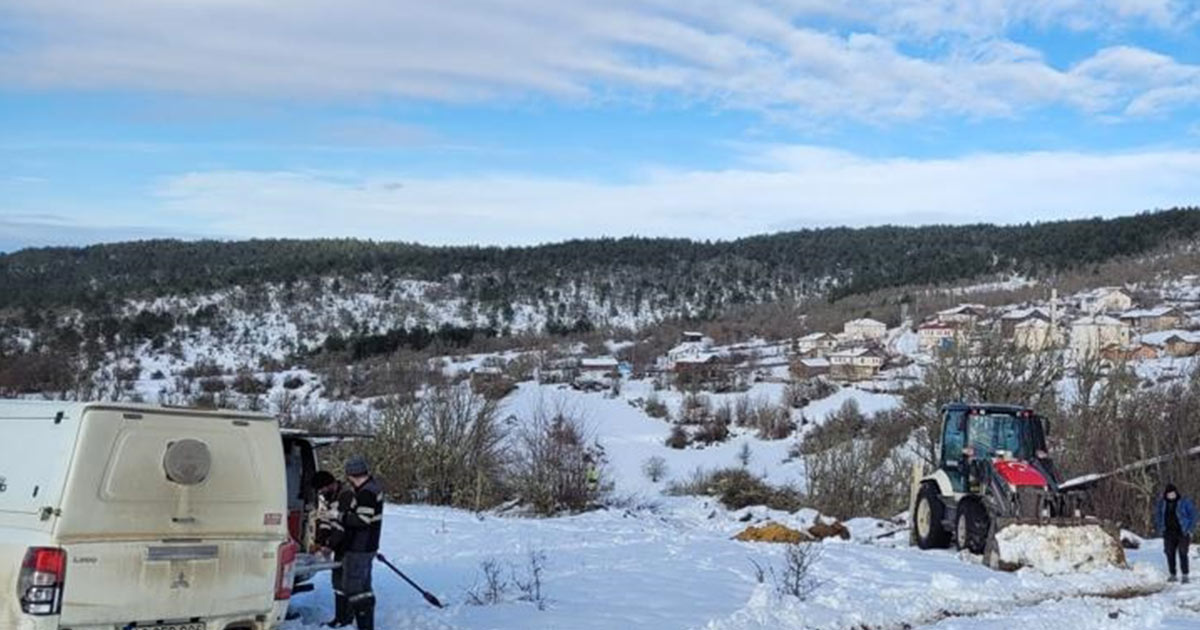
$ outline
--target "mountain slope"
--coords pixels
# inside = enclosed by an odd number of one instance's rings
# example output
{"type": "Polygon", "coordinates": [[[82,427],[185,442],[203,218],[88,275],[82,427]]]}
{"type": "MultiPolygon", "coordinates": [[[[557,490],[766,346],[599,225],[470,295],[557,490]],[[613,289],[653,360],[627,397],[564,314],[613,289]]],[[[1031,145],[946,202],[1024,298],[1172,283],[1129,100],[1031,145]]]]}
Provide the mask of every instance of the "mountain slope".
{"type": "Polygon", "coordinates": [[[717,242],[636,238],[583,240],[530,247],[439,247],[351,240],[147,241],[72,248],[31,249],[0,256],[0,307],[95,306],[119,298],[142,298],[204,293],[271,283],[287,286],[321,277],[345,278],[352,282],[369,276],[372,290],[387,291],[399,279],[441,283],[455,298],[499,310],[513,302],[548,301],[563,303],[583,287],[610,309],[639,311],[655,304],[707,313],[733,304],[766,302],[823,294],[837,297],[887,287],[961,280],[992,273],[1035,273],[1071,268],[1140,253],[1174,240],[1194,238],[1200,231],[1200,208],[1183,208],[1106,220],[1094,219],[1008,226],[978,225],[806,230],[717,242]]]}

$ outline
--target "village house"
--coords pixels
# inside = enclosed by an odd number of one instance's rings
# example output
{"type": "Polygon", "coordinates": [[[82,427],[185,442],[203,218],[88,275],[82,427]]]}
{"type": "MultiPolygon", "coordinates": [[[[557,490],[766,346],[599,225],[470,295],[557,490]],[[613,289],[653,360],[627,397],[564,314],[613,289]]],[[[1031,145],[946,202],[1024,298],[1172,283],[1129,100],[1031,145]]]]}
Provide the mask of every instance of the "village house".
{"type": "Polygon", "coordinates": [[[680,344],[667,351],[665,369],[672,369],[675,363],[685,359],[696,359],[706,356],[711,345],[711,340],[705,337],[701,332],[684,332],[680,344]]]}
{"type": "Polygon", "coordinates": [[[1183,324],[1187,318],[1183,311],[1173,306],[1161,306],[1156,308],[1131,310],[1120,314],[1120,320],[1124,322],[1140,332],[1152,332],[1168,330],[1177,328],[1183,324]]]}
{"type": "Polygon", "coordinates": [[[831,364],[829,360],[825,358],[802,358],[793,361],[790,368],[793,376],[797,379],[802,380],[830,374],[831,364]]]}
{"type": "Polygon", "coordinates": [[[1134,306],[1134,302],[1131,296],[1120,288],[1106,287],[1087,292],[1081,295],[1078,304],[1080,310],[1088,314],[1119,313],[1131,310],[1134,306]]]}
{"type": "Polygon", "coordinates": [[[961,340],[961,334],[958,327],[949,323],[938,321],[923,323],[918,329],[918,346],[921,352],[930,352],[947,349],[953,346],[957,341],[961,340]]]}
{"type": "Polygon", "coordinates": [[[1051,320],[1050,312],[1046,309],[1036,307],[1034,308],[1026,308],[1008,312],[1000,317],[1000,327],[1001,333],[1004,338],[1013,339],[1016,333],[1016,327],[1021,324],[1033,320],[1040,320],[1049,324],[1051,320]]]}
{"type": "Polygon", "coordinates": [[[1145,361],[1157,358],[1159,354],[1157,349],[1147,344],[1136,344],[1129,347],[1123,347],[1115,345],[1111,345],[1101,350],[1100,355],[1104,360],[1115,363],[1145,361]]]}
{"type": "Polygon", "coordinates": [[[802,356],[809,357],[819,357],[824,356],[835,349],[838,341],[836,337],[830,333],[820,332],[816,332],[796,339],[796,353],[802,356]]]}
{"type": "Polygon", "coordinates": [[[585,387],[594,388],[598,386],[607,388],[619,375],[618,369],[619,363],[615,358],[608,356],[603,357],[594,357],[581,359],[576,369],[576,373],[572,384],[578,387],[585,387]]]}
{"type": "Polygon", "coordinates": [[[1076,358],[1080,360],[1095,356],[1103,349],[1110,346],[1125,348],[1129,346],[1131,330],[1127,324],[1115,318],[1103,315],[1094,315],[1081,318],[1072,323],[1071,328],[1070,347],[1076,358]]]}
{"type": "Polygon", "coordinates": [[[1011,337],[1015,346],[1023,350],[1035,352],[1040,351],[1057,344],[1061,341],[1060,331],[1053,326],[1048,320],[1037,317],[1030,317],[1014,325],[1011,337]]]}
{"type": "Polygon", "coordinates": [[[961,326],[973,326],[988,315],[987,306],[979,304],[961,304],[955,307],[937,312],[936,320],[943,323],[961,326]]]}
{"type": "Polygon", "coordinates": [[[846,338],[857,340],[879,340],[885,338],[887,331],[887,325],[882,322],[868,318],[862,318],[849,321],[845,323],[843,333],[846,338]]]}
{"type": "Polygon", "coordinates": [[[1176,358],[1182,358],[1194,356],[1200,353],[1200,331],[1168,330],[1141,335],[1141,343],[1155,348],[1165,355],[1176,358]]]}
{"type": "Polygon", "coordinates": [[[830,354],[828,358],[830,365],[830,374],[833,378],[851,381],[867,380],[873,378],[881,370],[884,363],[884,354],[880,351],[873,348],[858,347],[835,352],[830,354]]]}
{"type": "Polygon", "coordinates": [[[727,365],[723,364],[715,353],[705,352],[697,355],[682,357],[674,362],[671,369],[676,387],[681,390],[697,390],[702,389],[721,390],[733,376],[727,365]]]}

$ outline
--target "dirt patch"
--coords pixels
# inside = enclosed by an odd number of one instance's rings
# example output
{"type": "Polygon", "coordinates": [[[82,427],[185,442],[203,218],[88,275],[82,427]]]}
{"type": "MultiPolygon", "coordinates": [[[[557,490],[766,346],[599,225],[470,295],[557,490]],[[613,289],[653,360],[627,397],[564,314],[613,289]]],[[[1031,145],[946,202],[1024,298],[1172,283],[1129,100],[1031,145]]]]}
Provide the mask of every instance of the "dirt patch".
{"type": "Polygon", "coordinates": [[[769,522],[761,526],[749,526],[733,538],[740,541],[749,542],[794,543],[812,542],[816,539],[806,532],[791,528],[775,522],[769,522]]]}

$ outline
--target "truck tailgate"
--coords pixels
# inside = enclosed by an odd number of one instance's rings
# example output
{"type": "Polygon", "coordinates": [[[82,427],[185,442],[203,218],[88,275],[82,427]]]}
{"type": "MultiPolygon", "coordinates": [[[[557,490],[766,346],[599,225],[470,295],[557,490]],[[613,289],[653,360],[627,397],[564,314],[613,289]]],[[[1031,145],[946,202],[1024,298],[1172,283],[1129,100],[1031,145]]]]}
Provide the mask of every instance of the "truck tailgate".
{"type": "Polygon", "coordinates": [[[274,600],[274,587],[279,542],[259,540],[190,540],[175,542],[153,541],[129,542],[89,542],[66,545],[68,561],[61,625],[108,623],[121,626],[133,622],[173,621],[226,616],[269,614],[274,600]]]}

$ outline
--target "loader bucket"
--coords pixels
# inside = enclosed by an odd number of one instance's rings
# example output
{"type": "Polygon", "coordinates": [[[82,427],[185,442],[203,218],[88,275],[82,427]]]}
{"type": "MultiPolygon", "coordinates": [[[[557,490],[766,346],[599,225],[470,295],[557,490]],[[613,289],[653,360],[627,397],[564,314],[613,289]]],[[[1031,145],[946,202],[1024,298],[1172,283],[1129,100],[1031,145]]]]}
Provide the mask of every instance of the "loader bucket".
{"type": "Polygon", "coordinates": [[[1027,566],[1046,574],[1055,574],[1090,571],[1106,567],[1128,568],[1117,525],[1111,522],[1093,518],[1070,518],[1066,517],[1036,518],[1001,517],[993,520],[984,554],[984,563],[995,569],[1013,571],[1027,566]]]}

